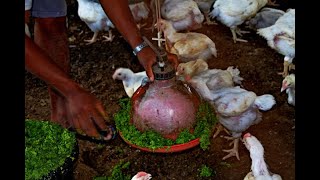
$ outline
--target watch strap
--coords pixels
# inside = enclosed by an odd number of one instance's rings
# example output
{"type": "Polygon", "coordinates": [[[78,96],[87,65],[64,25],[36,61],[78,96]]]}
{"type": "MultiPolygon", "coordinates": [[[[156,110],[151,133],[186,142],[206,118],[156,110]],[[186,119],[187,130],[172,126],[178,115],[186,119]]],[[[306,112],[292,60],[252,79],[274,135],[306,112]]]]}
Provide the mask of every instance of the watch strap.
{"type": "Polygon", "coordinates": [[[149,46],[148,43],[147,44],[144,40],[143,42],[136,46],[133,50],[133,54],[136,55],[144,48],[148,46],[149,46]]]}

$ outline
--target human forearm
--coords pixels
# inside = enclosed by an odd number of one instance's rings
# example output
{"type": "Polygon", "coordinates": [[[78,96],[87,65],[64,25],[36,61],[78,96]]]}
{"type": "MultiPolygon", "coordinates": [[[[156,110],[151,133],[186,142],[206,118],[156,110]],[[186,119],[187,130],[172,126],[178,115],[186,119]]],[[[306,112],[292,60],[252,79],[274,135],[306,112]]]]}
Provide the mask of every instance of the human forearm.
{"type": "Polygon", "coordinates": [[[44,53],[28,36],[25,36],[25,66],[28,71],[41,79],[51,86],[63,95],[66,96],[70,95],[73,92],[78,89],[79,89],[79,87],[74,81],[70,79],[66,73],[57,65],[51,60],[49,56],[44,53]]]}

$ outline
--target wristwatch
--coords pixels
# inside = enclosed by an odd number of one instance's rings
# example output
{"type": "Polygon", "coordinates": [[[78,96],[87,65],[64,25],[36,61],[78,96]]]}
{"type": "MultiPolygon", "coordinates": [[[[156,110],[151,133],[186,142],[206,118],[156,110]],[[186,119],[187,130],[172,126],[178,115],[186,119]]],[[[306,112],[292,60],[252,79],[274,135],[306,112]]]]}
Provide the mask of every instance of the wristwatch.
{"type": "Polygon", "coordinates": [[[144,41],[142,43],[136,46],[133,50],[133,54],[136,55],[137,55],[138,51],[139,52],[144,48],[150,45],[146,44],[148,43],[144,41]]]}

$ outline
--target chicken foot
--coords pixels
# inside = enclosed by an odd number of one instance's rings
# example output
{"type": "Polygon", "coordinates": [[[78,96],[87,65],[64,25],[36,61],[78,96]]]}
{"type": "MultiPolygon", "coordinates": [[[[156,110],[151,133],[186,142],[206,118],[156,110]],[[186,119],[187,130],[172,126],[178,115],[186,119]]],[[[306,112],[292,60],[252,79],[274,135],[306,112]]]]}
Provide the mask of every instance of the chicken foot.
{"type": "Polygon", "coordinates": [[[233,156],[236,156],[237,159],[240,160],[238,150],[239,142],[240,138],[229,137],[227,136],[222,136],[228,140],[234,140],[229,144],[231,145],[233,144],[234,145],[232,149],[227,150],[223,150],[224,152],[228,152],[229,154],[223,157],[222,160],[224,160],[229,158],[233,156]]]}
{"type": "Polygon", "coordinates": [[[267,5],[272,6],[280,6],[280,5],[275,3],[276,1],[277,0],[271,1],[273,0],[268,0],[268,1],[267,5]]]}
{"type": "Polygon", "coordinates": [[[295,69],[295,65],[287,61],[284,61],[283,66],[283,72],[278,73],[278,74],[284,76],[282,77],[286,77],[289,73],[289,72],[291,69],[295,69]]]}
{"type": "Polygon", "coordinates": [[[91,44],[95,42],[96,42],[98,34],[100,33],[98,32],[94,32],[94,34],[92,38],[93,39],[87,40],[83,40],[86,42],[88,42],[87,45],[91,44]]]}
{"type": "Polygon", "coordinates": [[[218,124],[214,127],[214,131],[215,129],[216,131],[213,136],[214,139],[221,131],[225,131],[229,136],[230,134],[230,132],[219,123],[216,123],[218,124]]]}
{"type": "Polygon", "coordinates": [[[237,34],[240,36],[242,36],[242,33],[249,33],[246,31],[241,31],[237,28],[230,28],[230,29],[232,33],[234,43],[238,42],[236,41],[244,42],[248,42],[248,41],[243,39],[237,38],[237,34]]]}
{"type": "Polygon", "coordinates": [[[108,42],[109,40],[111,43],[114,38],[113,34],[112,36],[112,31],[110,30],[109,29],[108,34],[110,36],[102,36],[105,38],[104,42],[107,41],[108,42]]]}
{"type": "Polygon", "coordinates": [[[138,23],[137,26],[139,30],[142,30],[140,29],[148,24],[146,23],[142,24],[138,23]]]}
{"type": "Polygon", "coordinates": [[[217,23],[216,22],[211,20],[208,14],[209,13],[205,13],[205,17],[206,21],[205,20],[204,24],[211,25],[217,25],[217,23]]]}

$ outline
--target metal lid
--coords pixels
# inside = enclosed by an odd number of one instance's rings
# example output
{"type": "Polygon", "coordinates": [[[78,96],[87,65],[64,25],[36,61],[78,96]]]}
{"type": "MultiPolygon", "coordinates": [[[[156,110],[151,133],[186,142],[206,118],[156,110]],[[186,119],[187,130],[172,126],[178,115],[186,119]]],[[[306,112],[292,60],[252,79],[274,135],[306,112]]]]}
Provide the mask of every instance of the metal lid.
{"type": "Polygon", "coordinates": [[[175,77],[175,70],[173,66],[168,60],[166,52],[164,50],[160,49],[160,56],[157,56],[157,63],[152,67],[155,78],[155,80],[165,80],[170,79],[174,77],[175,77]]]}

